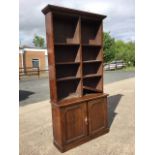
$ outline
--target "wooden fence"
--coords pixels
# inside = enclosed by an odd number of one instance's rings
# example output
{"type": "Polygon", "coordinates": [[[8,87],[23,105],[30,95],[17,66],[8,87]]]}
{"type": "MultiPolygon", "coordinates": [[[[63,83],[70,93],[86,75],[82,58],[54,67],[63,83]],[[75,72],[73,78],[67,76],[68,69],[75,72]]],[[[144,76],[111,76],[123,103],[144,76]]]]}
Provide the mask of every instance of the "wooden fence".
{"type": "Polygon", "coordinates": [[[35,67],[28,67],[24,68],[19,68],[19,78],[20,80],[22,76],[35,76],[33,75],[38,76],[39,79],[40,75],[40,71],[41,71],[39,67],[33,68],[35,67]]]}

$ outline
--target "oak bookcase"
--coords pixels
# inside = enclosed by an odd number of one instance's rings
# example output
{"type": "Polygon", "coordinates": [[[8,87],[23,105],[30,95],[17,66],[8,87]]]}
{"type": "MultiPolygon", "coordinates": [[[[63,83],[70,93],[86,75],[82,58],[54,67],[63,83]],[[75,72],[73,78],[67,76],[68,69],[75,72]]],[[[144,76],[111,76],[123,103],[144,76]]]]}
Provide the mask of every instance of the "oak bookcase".
{"type": "Polygon", "coordinates": [[[51,5],[47,5],[42,11],[45,15],[46,31],[48,55],[49,69],[49,75],[50,93],[52,109],[53,130],[54,142],[55,146],[62,152],[85,142],[93,138],[106,133],[109,131],[108,125],[107,110],[107,97],[108,95],[104,93],[103,88],[103,26],[102,21],[106,16],[60,7],[51,5]]]}

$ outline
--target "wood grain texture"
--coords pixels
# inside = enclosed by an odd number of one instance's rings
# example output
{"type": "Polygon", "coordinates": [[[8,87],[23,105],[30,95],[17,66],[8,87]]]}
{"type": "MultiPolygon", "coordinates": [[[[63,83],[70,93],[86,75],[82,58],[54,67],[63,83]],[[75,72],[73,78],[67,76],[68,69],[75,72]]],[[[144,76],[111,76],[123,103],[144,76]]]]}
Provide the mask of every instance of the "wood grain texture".
{"type": "Polygon", "coordinates": [[[74,147],[92,139],[109,131],[108,127],[107,108],[107,98],[108,94],[103,93],[103,57],[102,52],[103,44],[102,25],[103,27],[102,20],[105,16],[85,12],[49,5],[42,10],[45,15],[46,23],[46,30],[48,54],[49,66],[49,74],[50,88],[52,111],[53,130],[54,140],[54,145],[62,152],[63,152],[74,147]]]}
{"type": "Polygon", "coordinates": [[[78,145],[83,143],[93,138],[106,133],[109,131],[107,117],[107,96],[102,96],[101,98],[99,97],[95,99],[91,99],[91,98],[85,102],[81,102],[77,104],[72,104],[68,106],[61,107],[55,106],[57,105],[52,104],[53,117],[54,137],[54,143],[58,149],[62,152],[63,152],[78,145]]]}

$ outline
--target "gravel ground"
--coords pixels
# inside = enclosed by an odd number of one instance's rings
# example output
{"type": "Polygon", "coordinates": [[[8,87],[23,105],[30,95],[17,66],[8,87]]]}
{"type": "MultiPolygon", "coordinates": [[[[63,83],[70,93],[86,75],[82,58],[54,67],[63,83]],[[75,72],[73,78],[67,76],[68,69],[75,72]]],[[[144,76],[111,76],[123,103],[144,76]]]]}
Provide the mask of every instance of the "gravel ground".
{"type": "MultiPolygon", "coordinates": [[[[90,141],[79,146],[64,153],[64,155],[134,155],[134,107],[134,78],[127,79],[117,82],[110,84],[105,84],[105,92],[110,94],[109,99],[109,120],[110,132],[107,134],[90,141]]],[[[61,155],[61,153],[56,149],[52,143],[53,140],[51,124],[51,109],[50,105],[49,100],[39,102],[36,104],[31,104],[20,107],[19,111],[20,111],[19,115],[20,121],[20,155],[61,155]]]]}

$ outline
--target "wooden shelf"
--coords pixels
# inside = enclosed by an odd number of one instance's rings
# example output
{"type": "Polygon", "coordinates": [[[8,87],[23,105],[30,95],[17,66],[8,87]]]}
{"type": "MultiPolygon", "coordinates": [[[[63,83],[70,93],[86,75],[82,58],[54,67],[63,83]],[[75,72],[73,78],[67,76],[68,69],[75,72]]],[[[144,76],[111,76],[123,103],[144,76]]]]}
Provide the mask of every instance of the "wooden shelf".
{"type": "Polygon", "coordinates": [[[49,65],[54,66],[54,67],[50,69],[50,74],[54,74],[54,82],[50,81],[52,86],[58,91],[54,94],[51,94],[57,103],[61,98],[61,100],[69,98],[72,98],[73,94],[79,96],[83,96],[83,84],[87,90],[90,86],[91,91],[85,90],[85,95],[97,92],[96,90],[102,90],[103,84],[103,67],[102,62],[103,59],[102,54],[103,50],[102,43],[103,45],[102,30],[102,20],[94,18],[86,18],[75,14],[65,13],[64,14],[56,12],[53,12],[52,16],[49,19],[51,25],[48,27],[48,31],[52,31],[50,37],[48,41],[49,49],[48,49],[52,55],[48,55],[50,60],[49,65]]]}
{"type": "Polygon", "coordinates": [[[83,66],[83,76],[92,75],[102,75],[102,71],[103,67],[102,63],[84,63],[83,66]]]}
{"type": "Polygon", "coordinates": [[[82,46],[82,57],[83,61],[88,61],[95,60],[102,61],[103,57],[102,59],[102,47],[100,46],[82,46]]]}
{"type": "Polygon", "coordinates": [[[102,45],[100,44],[82,44],[83,47],[102,47],[102,45]]]}
{"type": "Polygon", "coordinates": [[[58,77],[57,82],[62,81],[73,80],[77,80],[81,78],[79,77],[72,76],[68,77],[65,77],[59,78],[58,77]]]}
{"type": "Polygon", "coordinates": [[[54,49],[55,51],[55,62],[56,64],[67,63],[65,64],[69,63],[74,62],[72,63],[76,62],[80,62],[80,50],[79,45],[69,45],[61,46],[57,45],[57,47],[56,45],[54,49]]]}
{"type": "Polygon", "coordinates": [[[102,61],[100,60],[86,60],[88,61],[83,61],[83,63],[102,63],[102,61]]]}
{"type": "Polygon", "coordinates": [[[54,39],[55,43],[61,43],[65,44],[63,43],[70,44],[76,44],[80,43],[79,30],[80,26],[79,25],[79,17],[75,16],[66,15],[62,15],[55,13],[53,15],[53,25],[54,39]]]}
{"type": "Polygon", "coordinates": [[[60,63],[56,63],[56,65],[73,65],[80,64],[80,62],[58,62],[60,63]]]}
{"type": "Polygon", "coordinates": [[[82,19],[81,22],[81,40],[82,44],[95,45],[100,45],[101,47],[102,43],[102,23],[101,21],[97,21],[88,19],[82,19]]]}
{"type": "Polygon", "coordinates": [[[87,75],[83,76],[83,78],[88,78],[97,77],[101,77],[103,75],[92,74],[87,75]]]}
{"type": "Polygon", "coordinates": [[[102,93],[102,90],[99,90],[91,87],[85,86],[83,86],[83,89],[85,89],[89,91],[97,92],[102,93]]]}
{"type": "Polygon", "coordinates": [[[81,44],[69,43],[54,43],[55,46],[79,46],[81,44]]]}
{"type": "Polygon", "coordinates": [[[107,94],[104,94],[103,85],[103,41],[103,20],[106,16],[84,12],[78,10],[74,10],[56,6],[48,5],[43,11],[46,16],[46,27],[48,55],[49,73],[49,79],[50,93],[53,127],[54,127],[53,138],[54,144],[62,153],[78,145],[88,141],[100,135],[107,133],[109,130],[108,122],[107,101],[107,94]]]}

